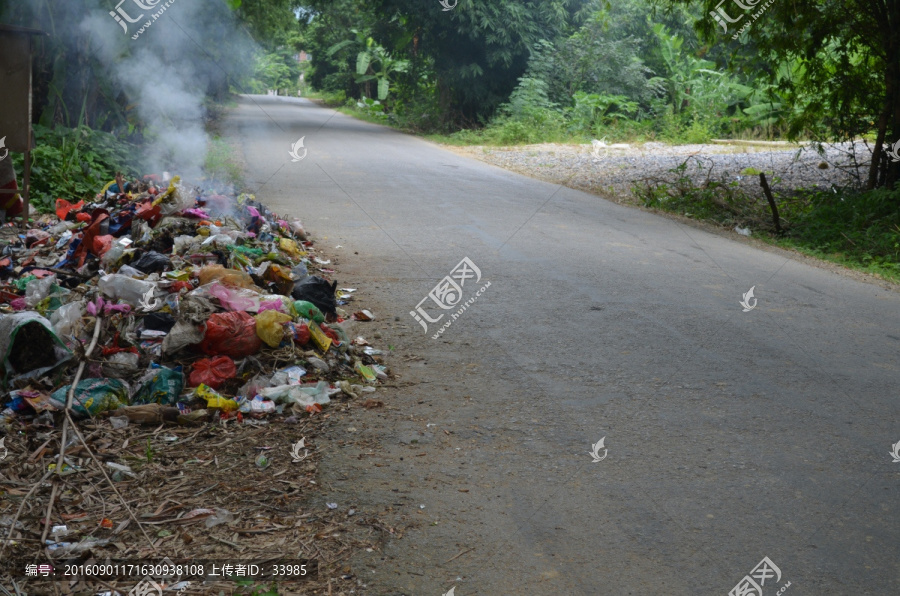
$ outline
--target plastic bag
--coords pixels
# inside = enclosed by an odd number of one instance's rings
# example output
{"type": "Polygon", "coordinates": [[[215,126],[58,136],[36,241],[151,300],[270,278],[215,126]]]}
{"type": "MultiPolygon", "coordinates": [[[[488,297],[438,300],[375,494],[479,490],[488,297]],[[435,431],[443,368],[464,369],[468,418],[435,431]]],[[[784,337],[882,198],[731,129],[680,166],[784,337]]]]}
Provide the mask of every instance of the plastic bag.
{"type": "Polygon", "coordinates": [[[137,383],[138,388],[131,399],[134,404],[140,404],[157,403],[163,405],[173,405],[178,402],[182,390],[184,386],[184,376],[180,369],[170,369],[153,364],[137,383]]]}
{"type": "Polygon", "coordinates": [[[34,312],[27,311],[8,315],[0,315],[0,355],[3,371],[4,384],[8,379],[22,379],[39,378],[49,374],[68,363],[72,356],[70,351],[54,333],[51,324],[48,320],[34,312]]]}
{"type": "Polygon", "coordinates": [[[146,294],[150,291],[151,298],[157,291],[157,285],[153,282],[134,279],[125,275],[113,274],[101,276],[98,285],[99,289],[107,296],[114,299],[123,301],[133,306],[138,306],[146,294]]]}
{"type": "Polygon", "coordinates": [[[204,384],[214,389],[218,389],[224,382],[235,377],[237,373],[234,361],[225,355],[210,359],[203,359],[199,360],[193,364],[193,369],[189,378],[189,386],[194,387],[204,384]]]}
{"type": "Polygon", "coordinates": [[[298,300],[293,303],[293,306],[299,316],[312,321],[317,324],[323,323],[325,320],[325,316],[315,305],[308,301],[298,300]]]}
{"type": "Polygon", "coordinates": [[[156,273],[161,273],[171,268],[172,264],[169,258],[162,254],[155,251],[150,251],[145,253],[136,261],[131,263],[131,266],[145,274],[156,273]]]}
{"type": "Polygon", "coordinates": [[[252,290],[240,287],[229,287],[219,283],[215,282],[210,284],[207,288],[209,295],[218,299],[222,307],[230,311],[248,311],[255,312],[259,310],[260,306],[260,295],[256,292],[252,290]]]}
{"type": "Polygon", "coordinates": [[[83,324],[81,318],[84,314],[84,307],[82,303],[78,302],[72,302],[61,307],[54,312],[50,319],[54,332],[59,336],[72,336],[77,337],[83,328],[83,324]]]}
{"type": "Polygon", "coordinates": [[[237,410],[239,406],[235,400],[223,396],[204,384],[200,384],[195,391],[195,395],[207,401],[207,408],[212,409],[220,409],[226,412],[237,410]]]}
{"type": "Polygon", "coordinates": [[[158,206],[161,213],[165,216],[173,214],[179,211],[193,207],[195,203],[194,199],[188,191],[181,185],[179,176],[175,176],[170,183],[168,190],[153,202],[154,206],[158,206]]]}
{"type": "Polygon", "coordinates": [[[195,345],[202,342],[205,336],[205,325],[195,325],[188,321],[179,319],[169,331],[162,343],[161,350],[163,354],[172,354],[188,346],[195,345]]]}
{"type": "Polygon", "coordinates": [[[58,198],[55,205],[56,209],[56,213],[60,220],[66,220],[70,211],[78,211],[84,207],[84,200],[80,201],[75,205],[64,199],[58,198]]]}
{"type": "Polygon", "coordinates": [[[26,294],[25,299],[26,305],[31,308],[38,304],[42,300],[50,295],[53,286],[57,283],[57,279],[56,275],[51,275],[42,279],[34,279],[28,282],[25,289],[26,294]]]}
{"type": "Polygon", "coordinates": [[[294,240],[287,238],[281,238],[279,241],[279,248],[283,251],[295,258],[300,258],[306,255],[306,252],[301,249],[294,240]]]}
{"type": "Polygon", "coordinates": [[[292,293],[292,297],[296,300],[301,301],[308,301],[315,305],[322,313],[336,315],[336,302],[334,294],[337,286],[337,282],[330,283],[321,277],[315,276],[310,276],[295,283],[292,293]]]}
{"type": "Polygon", "coordinates": [[[258,312],[263,312],[267,310],[275,310],[284,313],[289,314],[293,313],[291,300],[285,296],[269,295],[270,296],[261,297],[258,312]]]}
{"type": "MultiPolygon", "coordinates": [[[[72,409],[79,414],[94,416],[102,412],[113,410],[128,405],[129,385],[120,379],[91,378],[80,381],[75,388],[72,405],[72,409]]],[[[51,399],[64,407],[66,403],[69,387],[68,383],[56,391],[51,395],[51,399]]]]}
{"type": "Polygon", "coordinates": [[[291,270],[286,267],[281,266],[268,261],[268,265],[262,275],[268,287],[278,294],[286,295],[291,292],[294,285],[294,278],[291,270]]]}
{"type": "Polygon", "coordinates": [[[227,269],[221,265],[211,265],[203,266],[199,273],[199,280],[201,285],[205,285],[214,281],[218,281],[228,285],[252,289],[256,288],[252,278],[245,272],[233,269],[227,269]]]}
{"type": "Polygon", "coordinates": [[[279,346],[284,337],[285,331],[282,324],[293,321],[291,316],[274,310],[266,310],[256,316],[256,332],[260,339],[274,349],[279,346]]]}
{"type": "Polygon", "coordinates": [[[292,337],[295,343],[300,346],[305,346],[310,340],[310,333],[308,325],[304,322],[298,323],[291,323],[286,326],[286,330],[292,337]]]}
{"type": "Polygon", "coordinates": [[[264,389],[259,392],[259,396],[265,399],[269,399],[277,403],[283,403],[296,404],[304,407],[315,404],[324,405],[330,403],[330,399],[328,395],[328,383],[320,381],[315,385],[283,385],[264,389]]]}
{"type": "Polygon", "coordinates": [[[302,223],[300,219],[295,218],[291,221],[289,225],[290,229],[298,238],[302,240],[306,240],[306,233],[302,223]]]}
{"type": "Polygon", "coordinates": [[[208,355],[226,355],[235,358],[241,358],[256,353],[262,346],[262,342],[256,333],[256,320],[250,315],[242,311],[237,312],[217,313],[210,315],[207,325],[206,333],[203,340],[199,345],[202,352],[208,355]]]}
{"type": "Polygon", "coordinates": [[[295,365],[275,372],[271,378],[271,384],[276,385],[299,385],[302,381],[302,377],[306,375],[307,372],[302,366],[295,365]]]}

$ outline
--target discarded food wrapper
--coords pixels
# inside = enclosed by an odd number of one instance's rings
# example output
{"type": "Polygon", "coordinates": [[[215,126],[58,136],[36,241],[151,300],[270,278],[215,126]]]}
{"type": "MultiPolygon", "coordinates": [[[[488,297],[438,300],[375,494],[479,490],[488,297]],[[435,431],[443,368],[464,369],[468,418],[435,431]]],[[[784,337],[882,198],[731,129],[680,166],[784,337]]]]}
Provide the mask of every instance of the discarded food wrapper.
{"type": "Polygon", "coordinates": [[[376,380],[376,373],[371,368],[367,366],[362,364],[358,359],[354,366],[354,370],[362,376],[366,380],[371,382],[376,380]]]}
{"type": "Polygon", "coordinates": [[[357,312],[352,316],[357,320],[362,321],[371,321],[375,319],[375,315],[370,312],[372,311],[366,310],[362,310],[357,312]]]}
{"type": "Polygon", "coordinates": [[[326,335],[319,325],[312,323],[309,327],[310,336],[313,342],[323,353],[328,351],[332,343],[332,339],[326,335]]]}

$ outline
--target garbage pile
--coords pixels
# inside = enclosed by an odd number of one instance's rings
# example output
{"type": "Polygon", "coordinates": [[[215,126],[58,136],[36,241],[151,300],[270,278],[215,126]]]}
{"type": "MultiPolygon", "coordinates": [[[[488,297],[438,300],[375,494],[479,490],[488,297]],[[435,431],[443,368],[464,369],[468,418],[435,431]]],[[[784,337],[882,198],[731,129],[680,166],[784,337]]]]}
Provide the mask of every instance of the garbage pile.
{"type": "Polygon", "coordinates": [[[119,175],[91,203],[57,200],[55,215],[43,215],[25,231],[10,224],[0,229],[0,379],[4,392],[0,398],[0,436],[17,432],[30,425],[53,426],[65,410],[72,419],[110,417],[114,425],[167,423],[190,425],[230,418],[260,424],[273,415],[296,417],[315,415],[338,394],[358,399],[388,374],[377,351],[362,337],[351,338],[349,324],[374,318],[367,310],[350,315],[341,308],[351,301],[355,290],[324,279],[329,261],[317,257],[300,220],[277,216],[248,193],[238,196],[221,189],[192,187],[165,173],[127,182],[119,175]]]}

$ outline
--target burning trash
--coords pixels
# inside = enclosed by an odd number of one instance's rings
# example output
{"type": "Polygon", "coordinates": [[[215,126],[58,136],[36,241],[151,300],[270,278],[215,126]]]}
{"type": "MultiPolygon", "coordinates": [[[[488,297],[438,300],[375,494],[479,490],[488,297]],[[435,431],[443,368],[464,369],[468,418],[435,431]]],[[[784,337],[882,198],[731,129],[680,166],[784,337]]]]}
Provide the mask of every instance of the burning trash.
{"type": "Polygon", "coordinates": [[[314,247],[299,220],[278,216],[248,193],[237,196],[215,187],[198,189],[164,173],[129,181],[119,174],[89,203],[57,200],[55,214],[42,216],[27,230],[8,224],[0,232],[0,381],[8,393],[0,401],[0,435],[10,432],[49,412],[78,418],[115,416],[118,409],[152,405],[177,410],[178,416],[148,418],[195,424],[234,416],[262,418],[272,415],[311,415],[329,403],[349,382],[372,386],[386,374],[374,357],[352,342],[348,326],[361,319],[339,309],[353,297],[336,291],[337,283],[309,272],[320,268],[314,247]]]}

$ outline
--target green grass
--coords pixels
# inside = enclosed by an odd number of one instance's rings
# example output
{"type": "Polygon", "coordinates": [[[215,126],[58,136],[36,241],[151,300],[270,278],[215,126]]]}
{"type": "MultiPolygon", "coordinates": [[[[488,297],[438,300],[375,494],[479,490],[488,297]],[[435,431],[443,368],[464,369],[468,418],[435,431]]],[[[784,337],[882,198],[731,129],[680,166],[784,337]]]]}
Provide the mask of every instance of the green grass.
{"type": "Polygon", "coordinates": [[[237,187],[242,186],[242,165],[237,153],[237,149],[221,138],[217,137],[210,139],[206,160],[204,165],[207,175],[213,178],[227,182],[237,187]]]}
{"type": "MultiPolygon", "coordinates": [[[[696,219],[714,222],[728,228],[738,225],[751,227],[755,238],[814,257],[900,283],[900,211],[896,208],[900,201],[900,191],[877,190],[869,192],[845,190],[840,191],[802,190],[785,195],[775,194],[784,233],[776,235],[767,202],[763,197],[750,194],[736,184],[712,179],[701,185],[695,185],[689,174],[700,162],[687,161],[671,171],[674,175],[668,183],[656,182],[635,186],[632,193],[647,207],[675,213],[696,219]]],[[[778,178],[769,178],[774,186],[778,178]]]]}
{"type": "Polygon", "coordinates": [[[900,281],[900,211],[896,208],[900,201],[900,189],[893,191],[880,189],[867,192],[844,192],[821,191],[807,193],[800,202],[785,211],[792,224],[783,238],[773,238],[774,242],[781,246],[792,248],[809,255],[882,277],[895,282],[900,281]]]}

